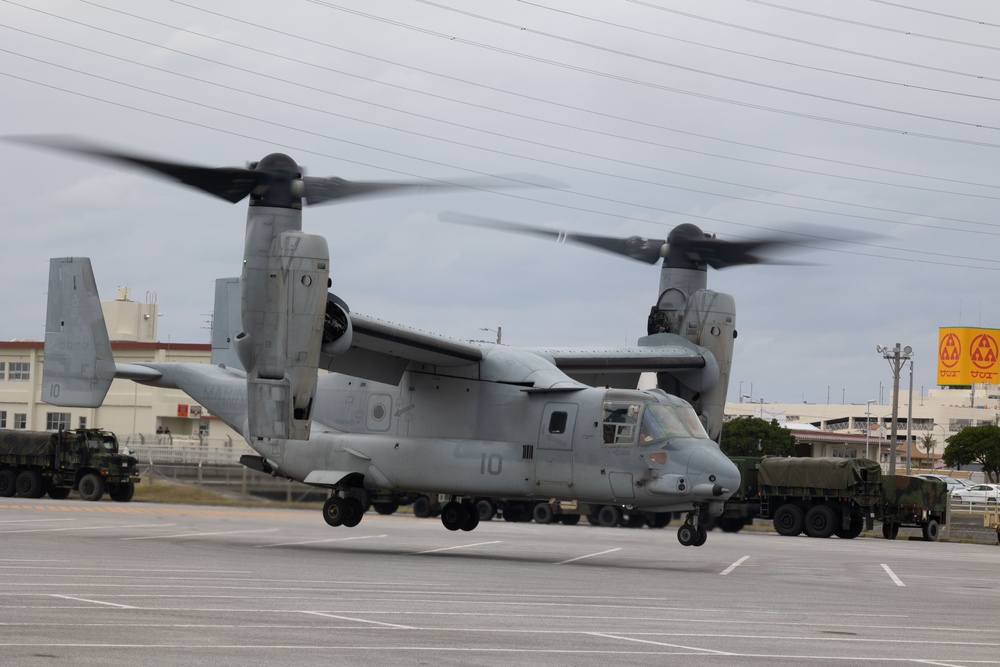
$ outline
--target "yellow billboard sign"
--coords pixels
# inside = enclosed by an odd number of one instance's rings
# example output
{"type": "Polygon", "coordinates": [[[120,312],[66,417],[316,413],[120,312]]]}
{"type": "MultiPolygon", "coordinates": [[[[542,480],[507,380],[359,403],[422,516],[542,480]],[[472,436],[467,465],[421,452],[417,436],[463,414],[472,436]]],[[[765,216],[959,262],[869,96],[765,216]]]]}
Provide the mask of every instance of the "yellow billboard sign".
{"type": "Polygon", "coordinates": [[[1000,330],[966,327],[939,328],[938,361],[938,386],[958,385],[965,386],[980,383],[997,383],[1000,376],[1000,330]]]}

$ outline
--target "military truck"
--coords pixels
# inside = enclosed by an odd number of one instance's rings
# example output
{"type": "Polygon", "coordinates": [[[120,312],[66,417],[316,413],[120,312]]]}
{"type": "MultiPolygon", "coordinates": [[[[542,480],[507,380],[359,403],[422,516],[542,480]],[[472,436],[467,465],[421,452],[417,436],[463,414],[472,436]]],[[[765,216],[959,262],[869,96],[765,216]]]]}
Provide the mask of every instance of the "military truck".
{"type": "Polygon", "coordinates": [[[134,498],[135,484],[139,481],[136,457],[120,453],[117,439],[113,433],[97,429],[63,430],[56,432],[43,432],[0,429],[0,497],[10,497],[39,498],[47,493],[52,499],[65,499],[75,488],[84,500],[95,501],[101,499],[106,491],[114,501],[127,502],[134,498]]]}
{"type": "Polygon", "coordinates": [[[872,530],[876,519],[882,522],[884,538],[895,539],[901,526],[916,526],[922,528],[924,539],[934,541],[938,538],[939,528],[947,522],[948,500],[946,485],[935,481],[905,476],[883,477],[879,463],[868,459],[751,457],[733,457],[741,475],[741,486],[726,503],[724,511],[716,523],[724,530],[737,531],[757,517],[772,520],[775,529],[780,535],[793,536],[803,532],[812,537],[825,538],[834,535],[844,539],[854,539],[865,529],[872,530]]]}

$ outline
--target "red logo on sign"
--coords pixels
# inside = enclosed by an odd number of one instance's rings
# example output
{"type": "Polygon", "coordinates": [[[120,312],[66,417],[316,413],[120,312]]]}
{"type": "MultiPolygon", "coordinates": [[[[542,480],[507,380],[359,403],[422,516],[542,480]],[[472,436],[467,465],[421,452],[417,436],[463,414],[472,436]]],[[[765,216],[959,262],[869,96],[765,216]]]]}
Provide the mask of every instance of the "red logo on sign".
{"type": "Polygon", "coordinates": [[[975,366],[981,369],[990,369],[996,366],[998,357],[998,346],[996,341],[993,337],[986,334],[981,334],[973,339],[970,350],[971,360],[975,366]]]}
{"type": "Polygon", "coordinates": [[[958,363],[961,351],[961,344],[958,336],[953,333],[948,333],[941,341],[939,351],[939,360],[942,365],[949,368],[953,367],[958,363]]]}

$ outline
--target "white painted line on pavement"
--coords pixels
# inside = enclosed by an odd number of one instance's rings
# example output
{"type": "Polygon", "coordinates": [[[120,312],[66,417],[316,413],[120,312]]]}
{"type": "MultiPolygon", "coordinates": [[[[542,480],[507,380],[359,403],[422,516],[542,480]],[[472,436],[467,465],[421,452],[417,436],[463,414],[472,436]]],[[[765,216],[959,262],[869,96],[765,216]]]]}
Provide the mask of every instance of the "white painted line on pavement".
{"type": "Polygon", "coordinates": [[[577,561],[584,559],[606,554],[614,552],[621,550],[621,548],[615,548],[604,551],[585,555],[573,558],[559,562],[555,563],[556,565],[565,564],[577,561]]]}
{"type": "Polygon", "coordinates": [[[211,532],[201,533],[174,534],[168,535],[146,536],[129,537],[119,538],[122,540],[135,540],[162,539],[192,537],[197,537],[223,535],[252,533],[275,532],[279,528],[273,528],[269,529],[245,530],[211,532]]]}
{"type": "Polygon", "coordinates": [[[606,638],[616,639],[660,646],[680,649],[694,651],[700,651],[706,653],[720,655],[736,655],[728,652],[690,646],[642,639],[602,633],[592,632],[587,632],[588,635],[606,638]]]}
{"type": "Polygon", "coordinates": [[[725,576],[729,574],[733,571],[751,556],[747,555],[739,559],[730,565],[730,566],[720,573],[720,576],[725,576]]]}
{"type": "Polygon", "coordinates": [[[357,536],[333,538],[318,540],[272,544],[255,545],[255,548],[266,548],[303,545],[324,543],[342,541],[349,541],[367,539],[388,537],[387,533],[379,535],[373,535],[357,536]]]}
{"type": "Polygon", "coordinates": [[[901,587],[905,587],[905,585],[899,578],[890,568],[888,565],[883,563],[881,566],[894,582],[897,586],[901,587]]]}
{"type": "Polygon", "coordinates": [[[500,543],[502,541],[491,541],[489,542],[477,543],[464,545],[460,545],[429,550],[419,552],[415,552],[410,555],[418,555],[452,550],[494,544],[500,543]]]}
{"type": "Polygon", "coordinates": [[[386,626],[401,629],[406,629],[411,630],[415,627],[370,620],[315,611],[301,611],[301,613],[329,618],[364,623],[368,623],[382,626],[386,626]]]}
{"type": "Polygon", "coordinates": [[[59,594],[47,594],[53,597],[82,602],[128,609],[134,609],[137,607],[122,604],[107,602],[59,594]]]}

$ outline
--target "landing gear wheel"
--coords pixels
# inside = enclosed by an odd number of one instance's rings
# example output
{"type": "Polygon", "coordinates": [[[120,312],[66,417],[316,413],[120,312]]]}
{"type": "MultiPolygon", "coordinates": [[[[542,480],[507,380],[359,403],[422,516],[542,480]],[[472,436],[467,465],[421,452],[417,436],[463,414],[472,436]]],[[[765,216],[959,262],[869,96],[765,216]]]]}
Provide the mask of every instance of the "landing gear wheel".
{"type": "Polygon", "coordinates": [[[361,500],[355,496],[351,496],[345,499],[347,510],[343,520],[343,525],[347,527],[353,527],[359,524],[363,517],[365,512],[365,506],[361,500]]]}
{"type": "Polygon", "coordinates": [[[695,539],[691,544],[691,546],[698,547],[704,545],[707,539],[707,529],[703,526],[699,524],[699,525],[695,527],[696,535],[695,539]]]}
{"type": "Polygon", "coordinates": [[[931,518],[923,527],[923,540],[933,542],[938,540],[939,534],[939,525],[937,521],[931,518]]]}
{"type": "Polygon", "coordinates": [[[682,546],[691,546],[698,538],[698,532],[693,525],[686,523],[678,527],[677,532],[677,539],[682,546]]]}
{"type": "Polygon", "coordinates": [[[462,506],[467,515],[466,521],[461,525],[460,529],[467,532],[475,529],[478,525],[480,521],[480,517],[478,509],[474,503],[468,502],[464,502],[462,506]]]}
{"type": "Polygon", "coordinates": [[[14,470],[8,469],[0,470],[0,497],[13,497],[16,491],[16,480],[17,476],[14,470]]]}
{"type": "Polygon", "coordinates": [[[465,509],[459,502],[451,501],[442,508],[441,515],[441,521],[445,528],[452,531],[460,530],[469,518],[465,509]]]}
{"type": "Polygon", "coordinates": [[[94,473],[88,473],[82,477],[78,485],[78,490],[82,499],[89,501],[99,501],[105,492],[105,484],[103,478],[94,473]]]}
{"type": "Polygon", "coordinates": [[[780,535],[789,536],[796,536],[802,532],[804,517],[804,512],[800,506],[790,503],[783,504],[774,512],[773,523],[775,529],[780,535]]]}
{"type": "Polygon", "coordinates": [[[335,496],[327,499],[324,503],[322,511],[324,520],[331,526],[336,527],[342,525],[349,511],[345,499],[335,496]]]}
{"type": "Polygon", "coordinates": [[[883,523],[882,528],[883,538],[890,540],[895,540],[897,537],[899,529],[899,524],[883,523]]]}
{"type": "MultiPolygon", "coordinates": [[[[124,482],[116,484],[109,489],[109,495],[112,500],[118,502],[130,502],[134,496],[135,490],[135,484],[132,482],[124,482]]],[[[50,488],[50,497],[52,492],[50,488]]]]}
{"type": "Polygon", "coordinates": [[[833,508],[827,505],[817,505],[810,508],[806,514],[804,525],[805,531],[808,536],[816,538],[828,538],[835,532],[837,525],[837,518],[836,513],[833,508]]]}

